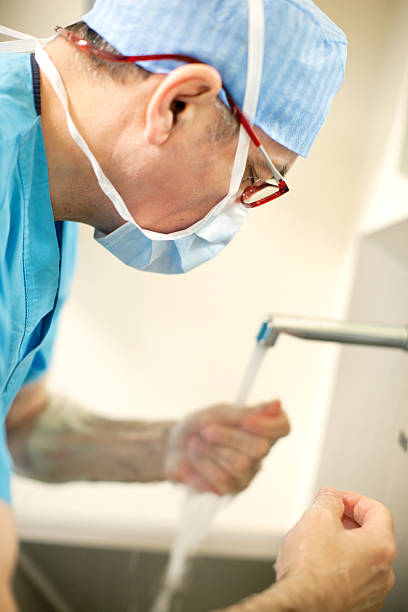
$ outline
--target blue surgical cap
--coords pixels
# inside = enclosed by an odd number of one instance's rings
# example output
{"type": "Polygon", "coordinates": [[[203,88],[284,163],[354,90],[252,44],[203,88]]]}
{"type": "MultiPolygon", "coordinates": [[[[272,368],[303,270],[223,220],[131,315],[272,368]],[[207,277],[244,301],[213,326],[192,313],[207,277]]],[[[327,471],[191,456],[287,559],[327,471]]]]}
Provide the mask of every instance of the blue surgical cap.
{"type": "MultiPolygon", "coordinates": [[[[310,0],[264,0],[265,22],[265,39],[263,69],[259,100],[254,122],[273,139],[301,156],[306,157],[328,113],[333,99],[344,79],[347,41],[343,32],[310,0]]],[[[141,55],[163,53],[174,53],[192,56],[215,67],[238,104],[242,107],[245,91],[247,59],[248,25],[248,0],[97,0],[94,6],[82,19],[123,55],[141,55]]],[[[174,62],[152,61],[140,64],[146,69],[155,72],[168,72],[175,67],[174,62]]]]}

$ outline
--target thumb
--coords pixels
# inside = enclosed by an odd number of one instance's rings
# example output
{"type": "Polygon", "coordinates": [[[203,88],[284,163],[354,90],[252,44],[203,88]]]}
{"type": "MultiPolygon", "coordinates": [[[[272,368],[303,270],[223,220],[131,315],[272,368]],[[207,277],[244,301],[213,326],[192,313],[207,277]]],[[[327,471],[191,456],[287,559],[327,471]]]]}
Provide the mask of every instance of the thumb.
{"type": "Polygon", "coordinates": [[[344,505],[341,493],[332,487],[325,487],[320,489],[315,499],[313,506],[315,508],[324,508],[330,511],[334,518],[342,519],[344,511],[344,505]]]}
{"type": "Polygon", "coordinates": [[[267,416],[278,416],[281,411],[281,402],[278,400],[274,400],[267,403],[263,403],[258,406],[253,412],[255,414],[261,414],[267,416]]]}

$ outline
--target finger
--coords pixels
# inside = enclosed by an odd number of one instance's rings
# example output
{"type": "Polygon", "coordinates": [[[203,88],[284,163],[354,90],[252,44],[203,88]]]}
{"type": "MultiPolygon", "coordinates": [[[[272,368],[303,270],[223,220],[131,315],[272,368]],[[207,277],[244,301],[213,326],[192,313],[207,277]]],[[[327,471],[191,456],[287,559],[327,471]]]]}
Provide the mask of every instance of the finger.
{"type": "Polygon", "coordinates": [[[281,409],[281,404],[280,400],[273,400],[268,402],[264,402],[253,407],[248,407],[244,409],[248,417],[253,415],[257,416],[270,417],[276,417],[280,415],[281,409]]]}
{"type": "Polygon", "coordinates": [[[227,427],[222,425],[214,424],[204,428],[201,433],[202,438],[208,442],[236,450],[256,459],[262,458],[269,452],[272,442],[267,438],[249,433],[237,428],[227,427]]]}
{"type": "Polygon", "coordinates": [[[325,487],[320,489],[316,497],[312,508],[317,509],[323,509],[327,510],[338,523],[341,527],[341,520],[343,516],[344,510],[344,506],[342,497],[341,493],[332,487],[325,487]]]}
{"type": "Polygon", "coordinates": [[[200,492],[209,492],[213,493],[218,494],[218,490],[213,486],[204,478],[196,471],[191,468],[189,476],[185,478],[184,483],[185,484],[200,492]]]}
{"type": "Polygon", "coordinates": [[[280,400],[275,400],[261,404],[258,408],[257,412],[262,415],[269,416],[278,416],[281,411],[281,404],[280,400]]]}
{"type": "Polygon", "coordinates": [[[388,508],[381,503],[377,501],[357,493],[343,491],[342,494],[345,506],[345,514],[350,517],[361,526],[359,531],[365,535],[373,545],[376,552],[377,564],[381,565],[390,566],[395,560],[397,556],[397,548],[394,535],[393,520],[392,515],[388,508]]]}
{"type": "Polygon", "coordinates": [[[278,416],[281,410],[281,406],[279,400],[274,400],[269,402],[264,402],[254,406],[247,406],[239,408],[229,404],[225,404],[217,405],[196,414],[195,416],[200,419],[201,426],[216,422],[220,424],[235,426],[241,426],[244,419],[253,414],[258,416],[263,415],[266,417],[278,416]]]}
{"type": "Polygon", "coordinates": [[[185,460],[179,467],[176,473],[171,476],[171,481],[176,482],[182,483],[186,485],[190,486],[199,491],[203,492],[207,492],[218,493],[211,484],[207,481],[185,460]]]}
{"type": "Polygon", "coordinates": [[[270,415],[266,413],[252,414],[246,417],[243,421],[242,426],[245,430],[254,434],[263,436],[275,440],[281,437],[288,435],[290,431],[290,425],[286,414],[281,410],[278,415],[270,415]]]}
{"type": "Polygon", "coordinates": [[[342,523],[345,530],[351,530],[359,528],[361,526],[352,519],[347,516],[344,515],[342,519],[342,523]]]}
{"type": "Polygon", "coordinates": [[[216,463],[233,477],[237,491],[241,491],[247,487],[261,468],[261,460],[254,459],[242,453],[225,447],[212,446],[210,452],[209,458],[213,459],[216,463]]]}
{"type": "Polygon", "coordinates": [[[210,450],[210,457],[222,468],[227,471],[236,478],[241,479],[248,475],[253,473],[258,463],[258,460],[252,458],[246,454],[224,446],[215,445],[211,445],[210,450]]]}
{"type": "Polygon", "coordinates": [[[235,492],[236,488],[235,483],[233,483],[232,477],[223,470],[207,457],[203,456],[204,457],[198,457],[193,459],[194,463],[194,467],[197,472],[205,481],[209,483],[215,493],[219,495],[223,495],[235,492]]]}
{"type": "Polygon", "coordinates": [[[196,436],[189,441],[187,449],[188,456],[196,472],[215,489],[217,493],[222,495],[238,491],[238,487],[237,482],[233,476],[215,462],[207,453],[207,448],[204,442],[196,436]]]}
{"type": "Polygon", "coordinates": [[[257,462],[259,463],[254,464],[251,470],[240,478],[235,478],[236,486],[236,492],[240,492],[247,488],[254,478],[257,475],[261,468],[261,462],[257,462]]]}
{"type": "Polygon", "coordinates": [[[225,481],[228,485],[228,492],[240,492],[248,486],[260,469],[261,465],[261,461],[252,458],[244,454],[229,448],[206,444],[198,438],[190,442],[190,450],[194,455],[196,460],[197,456],[205,457],[222,469],[230,478],[225,477],[225,481]]]}
{"type": "Polygon", "coordinates": [[[378,528],[384,529],[393,534],[393,520],[391,512],[383,504],[365,496],[353,492],[341,491],[344,504],[344,514],[355,521],[355,522],[366,530],[370,530],[378,528]]]}

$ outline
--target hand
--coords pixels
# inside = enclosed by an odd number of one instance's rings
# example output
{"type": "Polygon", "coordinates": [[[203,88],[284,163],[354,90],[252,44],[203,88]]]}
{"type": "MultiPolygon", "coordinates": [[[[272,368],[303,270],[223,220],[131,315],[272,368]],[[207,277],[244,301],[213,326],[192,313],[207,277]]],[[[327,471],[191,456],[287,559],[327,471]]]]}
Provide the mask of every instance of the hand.
{"type": "Polygon", "coordinates": [[[168,451],[165,463],[165,475],[169,480],[186,483],[200,491],[210,491],[220,495],[236,493],[246,488],[260,468],[263,459],[277,439],[289,433],[289,424],[278,400],[251,408],[235,408],[229,405],[219,405],[193,413],[174,426],[169,436],[168,451]]]}
{"type": "Polygon", "coordinates": [[[278,583],[282,587],[286,584],[287,590],[303,591],[303,597],[312,596],[313,604],[308,608],[298,607],[293,609],[332,612],[362,611],[373,612],[380,609],[388,592],[393,586],[395,579],[392,564],[396,557],[396,545],[393,532],[393,522],[391,514],[387,508],[378,502],[356,493],[346,492],[341,493],[330,487],[320,491],[313,505],[289,533],[285,537],[275,566],[278,583]]]}

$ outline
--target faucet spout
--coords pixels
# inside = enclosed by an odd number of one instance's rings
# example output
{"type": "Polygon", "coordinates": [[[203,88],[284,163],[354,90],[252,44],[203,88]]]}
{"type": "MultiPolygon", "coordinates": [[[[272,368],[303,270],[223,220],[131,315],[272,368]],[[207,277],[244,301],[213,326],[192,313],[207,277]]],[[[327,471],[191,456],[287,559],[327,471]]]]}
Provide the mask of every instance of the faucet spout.
{"type": "Polygon", "coordinates": [[[261,345],[267,347],[273,346],[282,332],[300,338],[311,340],[393,348],[408,350],[408,325],[395,326],[374,324],[360,324],[333,320],[271,314],[266,317],[262,324],[257,337],[257,342],[261,345]]]}

